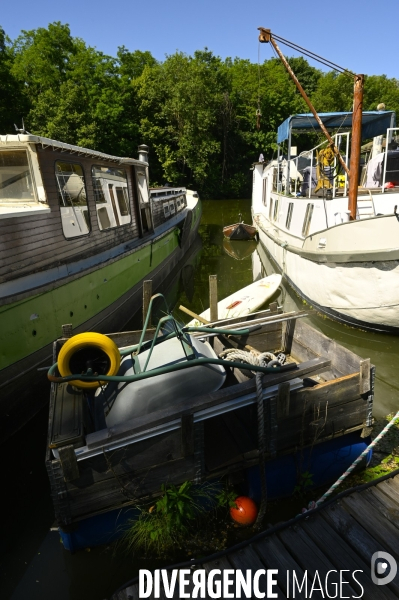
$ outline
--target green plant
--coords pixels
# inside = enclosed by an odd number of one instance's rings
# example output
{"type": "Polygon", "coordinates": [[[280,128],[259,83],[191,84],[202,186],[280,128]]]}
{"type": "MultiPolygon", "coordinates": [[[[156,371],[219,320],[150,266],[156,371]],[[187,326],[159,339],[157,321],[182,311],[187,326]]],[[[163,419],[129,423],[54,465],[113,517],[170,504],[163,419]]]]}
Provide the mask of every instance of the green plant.
{"type": "Polygon", "coordinates": [[[235,500],[237,497],[237,493],[230,489],[224,488],[220,493],[216,495],[216,500],[218,504],[218,507],[227,508],[229,509],[233,507],[236,508],[235,500]]]}
{"type": "Polygon", "coordinates": [[[294,488],[293,495],[301,499],[306,493],[314,484],[313,479],[313,475],[309,471],[305,471],[299,474],[297,485],[294,488]]]}
{"type": "Polygon", "coordinates": [[[191,526],[205,513],[207,506],[214,504],[215,491],[213,487],[208,484],[198,486],[188,481],[178,487],[173,485],[166,486],[164,483],[161,487],[161,495],[154,505],[148,508],[140,508],[140,514],[137,520],[131,521],[124,537],[125,542],[129,550],[138,551],[143,551],[160,555],[166,554],[175,548],[181,547],[190,532],[191,526]]]}

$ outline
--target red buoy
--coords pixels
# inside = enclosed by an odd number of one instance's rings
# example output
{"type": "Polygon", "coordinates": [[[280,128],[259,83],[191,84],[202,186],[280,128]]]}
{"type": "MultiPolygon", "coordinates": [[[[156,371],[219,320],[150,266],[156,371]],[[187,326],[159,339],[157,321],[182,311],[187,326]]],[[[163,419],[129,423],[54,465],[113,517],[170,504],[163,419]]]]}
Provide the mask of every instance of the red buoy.
{"type": "Polygon", "coordinates": [[[230,515],[233,520],[238,523],[242,525],[250,525],[254,523],[257,517],[258,511],[257,506],[251,498],[243,496],[241,496],[235,499],[235,503],[236,507],[230,507],[230,515]]]}

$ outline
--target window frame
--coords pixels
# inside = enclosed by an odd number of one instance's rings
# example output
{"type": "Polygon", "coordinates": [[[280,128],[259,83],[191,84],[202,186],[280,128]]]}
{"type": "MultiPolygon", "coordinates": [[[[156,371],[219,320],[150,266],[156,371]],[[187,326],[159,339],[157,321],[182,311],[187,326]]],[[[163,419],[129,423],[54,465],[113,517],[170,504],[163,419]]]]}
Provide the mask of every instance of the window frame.
{"type": "MultiPolygon", "coordinates": [[[[103,195],[107,198],[105,202],[98,202],[94,197],[98,228],[102,232],[106,232],[124,227],[131,226],[133,222],[133,213],[131,199],[129,192],[129,183],[128,172],[126,168],[93,163],[91,166],[91,178],[95,197],[95,188],[94,181],[105,180],[107,194],[109,195],[109,202],[107,196],[105,196],[103,188],[101,187],[103,195]],[[104,171],[104,176],[95,176],[94,169],[98,169],[101,174],[102,167],[116,171],[122,171],[125,176],[126,187],[122,186],[120,181],[115,181],[106,178],[106,174],[104,171]],[[111,207],[115,224],[107,228],[101,227],[101,222],[98,216],[98,208],[104,208],[111,207]],[[128,216],[121,213],[117,192],[118,188],[122,189],[122,193],[128,210],[129,221],[124,223],[120,222],[120,219],[128,216]]],[[[108,220],[111,222],[109,217],[107,209],[108,220]]]]}
{"type": "Polygon", "coordinates": [[[287,212],[286,222],[285,225],[287,230],[290,230],[292,219],[293,212],[294,206],[294,202],[289,202],[287,212]]]}
{"type": "Polygon", "coordinates": [[[307,205],[304,219],[302,229],[302,236],[306,238],[309,234],[310,226],[312,218],[314,208],[314,204],[310,202],[307,205]]]}
{"type": "MultiPolygon", "coordinates": [[[[58,200],[58,204],[60,211],[62,232],[66,240],[68,241],[88,236],[93,232],[93,225],[90,213],[90,207],[88,195],[86,178],[84,166],[83,164],[77,161],[60,159],[59,158],[54,161],[54,171],[56,183],[56,191],[58,200]],[[67,236],[64,229],[61,210],[62,207],[72,208],[74,215],[76,215],[74,205],[60,205],[60,198],[64,199],[57,175],[57,163],[69,164],[79,166],[82,172],[81,176],[76,173],[77,177],[82,177],[86,198],[86,207],[90,225],[88,231],[74,236],[67,236]]],[[[87,226],[87,220],[82,211],[82,216],[87,226]]]]}
{"type": "Polygon", "coordinates": [[[279,199],[278,197],[275,201],[273,213],[273,220],[274,222],[278,221],[278,215],[279,203],[279,199]]]}

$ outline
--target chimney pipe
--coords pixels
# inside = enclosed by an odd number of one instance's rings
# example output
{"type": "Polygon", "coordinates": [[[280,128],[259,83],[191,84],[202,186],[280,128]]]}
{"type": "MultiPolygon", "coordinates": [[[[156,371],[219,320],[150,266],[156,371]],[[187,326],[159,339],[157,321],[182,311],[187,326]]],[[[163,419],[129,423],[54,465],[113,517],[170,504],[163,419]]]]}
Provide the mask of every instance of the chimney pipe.
{"type": "Polygon", "coordinates": [[[148,158],[149,148],[147,145],[143,144],[139,145],[138,147],[139,161],[146,162],[148,163],[148,158]]]}

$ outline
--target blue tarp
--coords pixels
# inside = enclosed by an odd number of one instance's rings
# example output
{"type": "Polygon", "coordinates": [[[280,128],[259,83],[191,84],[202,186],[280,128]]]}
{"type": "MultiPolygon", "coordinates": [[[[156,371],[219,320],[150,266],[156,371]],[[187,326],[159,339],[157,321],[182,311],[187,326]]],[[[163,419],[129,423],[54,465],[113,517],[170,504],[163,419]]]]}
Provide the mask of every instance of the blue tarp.
{"type": "MultiPolygon", "coordinates": [[[[362,118],[362,140],[368,139],[386,133],[387,128],[396,126],[396,116],[394,111],[368,111],[363,113],[362,118]]],[[[279,126],[277,136],[277,142],[280,143],[288,139],[290,129],[306,131],[315,129],[320,131],[320,127],[312,113],[306,114],[299,114],[291,116],[287,119],[279,126]]],[[[336,113],[320,113],[319,116],[327,130],[339,129],[343,132],[350,130],[352,126],[352,112],[338,112],[336,113]]]]}

